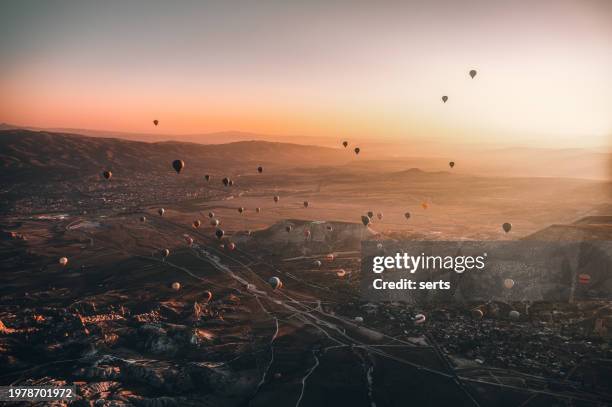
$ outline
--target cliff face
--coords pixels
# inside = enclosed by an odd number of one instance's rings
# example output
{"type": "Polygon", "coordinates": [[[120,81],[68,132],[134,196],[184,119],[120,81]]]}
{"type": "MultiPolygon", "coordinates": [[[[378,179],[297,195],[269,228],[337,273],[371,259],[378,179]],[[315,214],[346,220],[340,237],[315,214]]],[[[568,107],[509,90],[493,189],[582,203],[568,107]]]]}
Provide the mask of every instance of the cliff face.
{"type": "Polygon", "coordinates": [[[276,223],[264,230],[255,232],[250,236],[243,237],[243,243],[256,246],[270,253],[286,257],[292,255],[321,254],[338,251],[360,250],[362,240],[367,240],[375,237],[376,233],[361,224],[344,222],[309,221],[290,219],[276,223]]]}

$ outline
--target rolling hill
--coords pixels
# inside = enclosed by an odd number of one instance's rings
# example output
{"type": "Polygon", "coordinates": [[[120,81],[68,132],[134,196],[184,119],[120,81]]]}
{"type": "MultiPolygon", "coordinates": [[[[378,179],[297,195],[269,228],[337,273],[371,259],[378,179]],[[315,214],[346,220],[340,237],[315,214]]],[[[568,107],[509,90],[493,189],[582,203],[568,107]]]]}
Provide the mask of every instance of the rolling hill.
{"type": "Polygon", "coordinates": [[[206,145],[182,142],[162,142],[150,143],[112,138],[90,137],[74,134],[16,129],[0,131],[0,166],[2,170],[2,177],[42,177],[65,176],[66,174],[88,176],[108,168],[112,171],[152,173],[169,173],[172,160],[181,159],[187,162],[183,174],[200,176],[208,171],[225,168],[230,172],[234,172],[233,168],[245,169],[259,165],[274,168],[343,164],[350,160],[350,156],[339,149],[284,143],[260,141],[244,141],[225,144],[206,145]]]}

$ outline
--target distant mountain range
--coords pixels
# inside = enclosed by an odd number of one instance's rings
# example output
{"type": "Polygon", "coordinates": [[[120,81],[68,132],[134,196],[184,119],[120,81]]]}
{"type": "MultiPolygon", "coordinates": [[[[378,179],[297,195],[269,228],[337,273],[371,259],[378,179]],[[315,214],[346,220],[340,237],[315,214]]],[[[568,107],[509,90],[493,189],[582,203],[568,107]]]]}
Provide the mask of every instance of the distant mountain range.
{"type": "Polygon", "coordinates": [[[167,161],[179,158],[189,162],[186,172],[191,168],[203,171],[235,163],[284,167],[332,166],[349,164],[352,170],[366,171],[401,172],[415,167],[428,172],[451,172],[484,176],[521,177],[563,177],[608,180],[612,179],[612,156],[611,152],[583,149],[531,148],[522,147],[500,148],[465,146],[455,148],[448,144],[438,148],[439,140],[416,139],[371,141],[360,144],[361,152],[357,158],[353,152],[354,140],[350,139],[348,148],[342,148],[340,140],[318,137],[285,137],[236,132],[227,132],[198,135],[176,136],[157,134],[120,133],[85,130],[64,131],[36,130],[22,128],[0,123],[0,168],[4,169],[2,176],[9,176],[15,172],[47,175],[46,170],[65,171],[99,171],[116,166],[147,171],[166,171],[167,161]],[[457,164],[451,171],[448,166],[450,160],[457,164]],[[182,141],[161,141],[175,137],[182,141]]]}
{"type": "Polygon", "coordinates": [[[82,135],[41,131],[22,130],[0,130],[0,167],[2,171],[1,177],[24,176],[46,177],[56,174],[90,175],[108,169],[114,172],[167,173],[171,170],[170,163],[176,159],[183,159],[186,163],[184,174],[201,176],[208,171],[227,168],[230,172],[236,168],[251,168],[254,174],[258,165],[274,168],[323,165],[339,165],[348,162],[351,157],[346,152],[335,149],[323,147],[263,141],[246,141],[223,144],[207,145],[183,142],[159,142],[151,143],[113,138],[87,137],[82,135]]]}
{"type": "Polygon", "coordinates": [[[5,130],[25,130],[50,132],[54,133],[77,134],[91,137],[116,138],[135,141],[154,142],[168,141],[187,142],[202,144],[222,144],[240,141],[248,141],[255,140],[275,142],[292,143],[336,147],[340,146],[340,141],[332,139],[328,137],[309,137],[299,136],[262,134],[249,132],[235,131],[225,131],[206,133],[178,134],[173,134],[165,133],[163,128],[156,128],[148,133],[141,133],[86,129],[76,128],[42,128],[31,126],[19,126],[6,123],[0,123],[0,131],[5,130]]]}

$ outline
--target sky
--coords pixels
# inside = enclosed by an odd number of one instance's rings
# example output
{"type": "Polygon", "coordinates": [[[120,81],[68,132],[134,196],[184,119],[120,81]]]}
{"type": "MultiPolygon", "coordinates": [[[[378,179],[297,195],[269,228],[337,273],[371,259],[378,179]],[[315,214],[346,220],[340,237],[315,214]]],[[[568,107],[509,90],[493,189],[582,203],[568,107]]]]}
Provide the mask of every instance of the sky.
{"type": "Polygon", "coordinates": [[[429,137],[458,142],[511,142],[533,146],[595,147],[611,145],[612,127],[612,0],[502,1],[490,0],[458,1],[218,1],[0,1],[0,122],[50,128],[58,127],[175,134],[239,131],[265,134],[403,140],[412,137],[429,137]],[[468,74],[470,68],[479,71],[473,81],[468,74]],[[161,122],[156,129],[152,124],[153,118],[161,122]]]}

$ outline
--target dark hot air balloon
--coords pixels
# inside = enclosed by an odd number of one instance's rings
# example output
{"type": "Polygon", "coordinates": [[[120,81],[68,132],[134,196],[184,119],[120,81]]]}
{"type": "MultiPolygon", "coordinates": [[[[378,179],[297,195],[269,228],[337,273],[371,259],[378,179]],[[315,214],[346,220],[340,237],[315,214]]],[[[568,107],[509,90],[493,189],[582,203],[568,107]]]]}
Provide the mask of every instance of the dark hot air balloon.
{"type": "Polygon", "coordinates": [[[204,177],[207,182],[210,181],[210,175],[206,174],[204,177]]]}
{"type": "Polygon", "coordinates": [[[512,229],[512,224],[507,222],[503,224],[502,227],[506,234],[507,233],[512,229]]]}
{"type": "Polygon", "coordinates": [[[370,218],[367,216],[363,215],[362,217],[361,215],[361,220],[364,226],[368,226],[370,222],[370,218]]]}
{"type": "Polygon", "coordinates": [[[348,146],[348,142],[347,141],[343,141],[342,145],[346,148],[348,146]]]}
{"type": "Polygon", "coordinates": [[[184,167],[184,165],[185,165],[183,160],[177,160],[179,159],[172,161],[172,166],[177,173],[177,174],[181,174],[180,173],[184,167]]]}
{"type": "Polygon", "coordinates": [[[446,103],[448,99],[448,96],[444,95],[446,96],[442,96],[442,99],[443,103],[446,103]]]}
{"type": "Polygon", "coordinates": [[[360,152],[360,148],[358,147],[357,146],[354,150],[354,151],[357,156],[360,152]]]}
{"type": "Polygon", "coordinates": [[[154,121],[153,119],[153,123],[156,127],[157,126],[159,122],[156,118],[154,121]]]}
{"type": "Polygon", "coordinates": [[[257,169],[258,173],[262,173],[263,171],[263,167],[261,166],[260,165],[257,169]]]}
{"type": "Polygon", "coordinates": [[[449,166],[451,169],[455,166],[455,162],[454,161],[450,161],[449,164],[449,166]]]}
{"type": "Polygon", "coordinates": [[[107,170],[108,171],[103,171],[102,175],[103,175],[104,178],[108,180],[111,179],[112,175],[112,172],[107,170]]]}
{"type": "Polygon", "coordinates": [[[225,187],[229,186],[230,182],[230,179],[226,177],[224,178],[223,178],[222,182],[224,186],[227,186],[225,187]]]}
{"type": "Polygon", "coordinates": [[[272,277],[267,281],[274,290],[282,288],[282,284],[281,280],[277,277],[272,277]]]}
{"type": "Polygon", "coordinates": [[[406,219],[410,219],[411,215],[410,212],[406,212],[404,215],[404,216],[406,219]]]}
{"type": "Polygon", "coordinates": [[[477,71],[473,69],[469,71],[469,74],[472,79],[477,75],[477,71]]]}
{"type": "Polygon", "coordinates": [[[216,229],[215,234],[215,235],[219,240],[223,238],[224,234],[224,231],[221,229],[216,229]]]}

